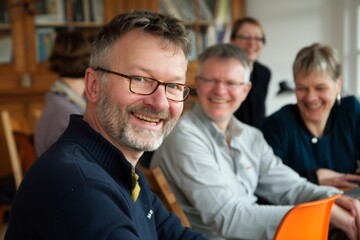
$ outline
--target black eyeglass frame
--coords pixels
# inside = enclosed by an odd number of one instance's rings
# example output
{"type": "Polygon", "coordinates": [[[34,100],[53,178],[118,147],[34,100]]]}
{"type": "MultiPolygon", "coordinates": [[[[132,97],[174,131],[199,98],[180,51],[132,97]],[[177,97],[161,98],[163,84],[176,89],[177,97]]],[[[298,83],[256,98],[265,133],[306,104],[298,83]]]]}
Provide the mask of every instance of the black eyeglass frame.
{"type": "Polygon", "coordinates": [[[204,83],[216,85],[220,83],[224,84],[227,88],[230,88],[244,86],[249,83],[245,82],[241,82],[227,81],[221,81],[213,79],[206,78],[199,75],[195,77],[204,82],[204,83]]]}
{"type": "Polygon", "coordinates": [[[178,83],[165,83],[153,78],[141,76],[137,76],[128,75],[110,70],[101,67],[97,67],[94,71],[100,71],[116,75],[125,78],[129,80],[129,89],[132,93],[140,95],[150,95],[154,93],[158,88],[162,84],[165,88],[165,94],[166,98],[172,101],[179,102],[184,102],[188,97],[189,96],[192,89],[191,87],[184,84],[178,83]],[[144,78],[150,80],[151,80],[157,83],[157,85],[152,92],[148,93],[142,93],[134,92],[131,88],[131,84],[134,78],[137,78],[135,77],[144,78]],[[168,85],[175,85],[184,87],[183,100],[179,100],[170,98],[167,95],[167,89],[166,91],[168,85]]]}
{"type": "Polygon", "coordinates": [[[242,35],[236,35],[235,38],[238,39],[244,40],[246,41],[255,40],[256,42],[260,42],[265,43],[265,38],[263,37],[254,37],[242,35]]]}

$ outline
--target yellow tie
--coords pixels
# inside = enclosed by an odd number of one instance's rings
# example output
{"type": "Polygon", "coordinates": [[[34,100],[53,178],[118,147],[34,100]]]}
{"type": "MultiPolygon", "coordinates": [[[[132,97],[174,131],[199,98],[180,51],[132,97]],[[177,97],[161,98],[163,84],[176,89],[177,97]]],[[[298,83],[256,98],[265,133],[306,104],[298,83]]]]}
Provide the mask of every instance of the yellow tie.
{"type": "Polygon", "coordinates": [[[133,167],[132,170],[132,190],[131,197],[134,203],[136,201],[140,192],[140,186],[138,182],[139,177],[136,173],[135,171],[135,167],[133,167]]]}

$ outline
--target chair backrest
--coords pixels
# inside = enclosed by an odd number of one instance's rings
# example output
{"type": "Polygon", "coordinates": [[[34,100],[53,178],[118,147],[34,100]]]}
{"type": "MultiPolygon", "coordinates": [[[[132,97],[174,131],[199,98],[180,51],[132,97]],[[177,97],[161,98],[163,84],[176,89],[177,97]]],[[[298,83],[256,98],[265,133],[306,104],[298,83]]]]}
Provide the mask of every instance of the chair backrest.
{"type": "Polygon", "coordinates": [[[145,176],[146,177],[151,189],[161,200],[167,209],[172,212],[179,217],[184,227],[190,227],[190,224],[185,214],[177,201],[175,196],[163,174],[162,170],[158,167],[152,168],[151,169],[143,167],[139,162],[138,167],[145,176]]]}
{"type": "Polygon", "coordinates": [[[34,138],[33,134],[30,134],[22,132],[14,131],[13,133],[16,144],[20,159],[21,163],[21,167],[23,171],[23,173],[26,173],[34,162],[35,162],[37,158],[35,150],[34,142],[34,138]]]}
{"type": "MultiPolygon", "coordinates": [[[[14,178],[16,191],[17,190],[23,178],[23,173],[27,171],[36,159],[35,149],[33,143],[33,135],[16,131],[14,131],[8,110],[2,110],[1,113],[0,136],[0,151],[2,155],[1,161],[8,162],[10,165],[11,171],[14,178]]],[[[4,217],[6,213],[12,206],[8,203],[0,203],[0,227],[2,226],[4,221],[4,217]]],[[[2,229],[0,229],[0,237],[2,234],[2,229]]]]}
{"type": "Polygon", "coordinates": [[[327,240],[330,221],[331,211],[333,205],[336,198],[340,197],[340,194],[336,194],[336,195],[323,199],[315,201],[304,203],[299,204],[290,209],[287,213],[283,218],[278,228],[274,238],[276,240],[286,240],[290,239],[295,240],[327,240]]]}
{"type": "Polygon", "coordinates": [[[16,142],[13,134],[11,122],[10,117],[8,111],[2,109],[1,114],[0,138],[0,143],[5,159],[2,159],[2,161],[9,161],[11,164],[12,174],[13,172],[16,188],[17,189],[18,188],[23,177],[23,173],[19,156],[16,145],[16,142]]]}

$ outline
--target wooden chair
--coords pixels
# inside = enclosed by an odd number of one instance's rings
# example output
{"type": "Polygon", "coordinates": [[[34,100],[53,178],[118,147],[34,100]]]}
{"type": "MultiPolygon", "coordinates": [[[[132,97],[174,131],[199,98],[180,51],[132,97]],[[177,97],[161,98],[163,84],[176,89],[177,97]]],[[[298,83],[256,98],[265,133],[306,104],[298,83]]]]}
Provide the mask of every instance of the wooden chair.
{"type": "MultiPolygon", "coordinates": [[[[5,110],[1,111],[0,142],[0,150],[5,158],[0,159],[5,163],[8,162],[11,167],[11,172],[14,178],[15,186],[17,190],[23,178],[23,173],[27,171],[31,165],[36,159],[35,151],[32,139],[32,135],[27,134],[19,132],[14,132],[12,126],[10,118],[8,111],[5,110]]],[[[3,224],[4,220],[4,216],[6,212],[10,209],[10,203],[0,205],[0,223],[3,224]]],[[[1,228],[0,231],[1,234],[1,228]]]]}
{"type": "Polygon", "coordinates": [[[150,169],[142,166],[141,163],[138,163],[138,167],[145,176],[146,177],[152,191],[160,198],[167,209],[177,215],[180,219],[184,227],[190,227],[190,224],[185,214],[177,201],[175,196],[163,174],[162,170],[158,167],[150,169]]]}
{"type": "Polygon", "coordinates": [[[1,127],[0,132],[1,140],[0,140],[2,151],[7,154],[5,154],[5,159],[2,159],[2,161],[6,161],[10,162],[11,167],[13,175],[15,180],[16,188],[18,188],[23,177],[23,171],[21,167],[21,163],[19,155],[17,148],[15,139],[12,128],[10,117],[8,111],[4,110],[2,111],[1,112],[1,127]]]}
{"type": "Polygon", "coordinates": [[[332,207],[336,199],[342,195],[336,193],[336,195],[323,199],[311,202],[299,204],[290,209],[284,217],[281,222],[278,228],[274,238],[276,240],[286,240],[290,239],[295,240],[328,240],[328,235],[330,219],[332,207]]]}
{"type": "Polygon", "coordinates": [[[16,143],[18,154],[19,152],[19,157],[21,165],[21,169],[23,170],[23,173],[26,173],[35,161],[37,157],[36,155],[33,136],[32,134],[28,134],[23,132],[13,131],[14,138],[16,143]]]}

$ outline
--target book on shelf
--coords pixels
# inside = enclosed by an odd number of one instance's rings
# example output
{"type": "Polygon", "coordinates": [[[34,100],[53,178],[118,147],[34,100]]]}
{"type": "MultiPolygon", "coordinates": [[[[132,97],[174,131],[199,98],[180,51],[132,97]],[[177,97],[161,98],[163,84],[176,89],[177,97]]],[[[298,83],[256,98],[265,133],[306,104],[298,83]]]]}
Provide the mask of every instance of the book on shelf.
{"type": "Polygon", "coordinates": [[[170,14],[175,17],[179,19],[183,19],[175,4],[173,0],[160,0],[160,11],[164,13],[170,14]]]}
{"type": "Polygon", "coordinates": [[[104,2],[101,0],[73,0],[73,17],[74,21],[81,22],[92,22],[100,24],[103,24],[104,20],[104,2]]]}
{"type": "Polygon", "coordinates": [[[83,21],[88,22],[92,21],[91,20],[91,7],[90,0],[82,0],[83,10],[83,21]]]}
{"type": "Polygon", "coordinates": [[[195,21],[196,19],[195,13],[194,4],[193,0],[160,0],[160,8],[161,12],[163,12],[171,14],[176,18],[188,21],[195,21]]]}
{"type": "Polygon", "coordinates": [[[10,22],[9,13],[7,9],[7,5],[6,1],[2,0],[0,2],[0,23],[8,23],[10,22]]]}
{"type": "Polygon", "coordinates": [[[200,13],[200,18],[204,20],[213,20],[214,16],[213,17],[213,12],[211,6],[213,5],[210,5],[215,3],[212,1],[202,0],[198,0],[199,7],[200,13]]]}
{"type": "Polygon", "coordinates": [[[74,0],[72,1],[73,13],[73,20],[76,21],[80,21],[80,22],[84,21],[84,9],[83,0],[74,0]]]}
{"type": "Polygon", "coordinates": [[[217,43],[218,43],[217,40],[217,34],[216,27],[212,24],[211,26],[210,24],[207,30],[207,37],[208,39],[206,47],[213,45],[217,43]]]}
{"type": "Polygon", "coordinates": [[[12,40],[11,35],[1,35],[0,38],[0,50],[1,48],[0,55],[0,64],[6,64],[11,63],[12,59],[12,49],[13,51],[12,40]]]}
{"type": "Polygon", "coordinates": [[[216,21],[221,22],[226,22],[231,20],[231,11],[230,0],[218,0],[217,4],[216,15],[216,21]]]}
{"type": "Polygon", "coordinates": [[[103,0],[90,0],[89,4],[90,10],[90,19],[91,21],[99,24],[103,24],[104,22],[104,4],[103,0]]]}
{"type": "MultiPolygon", "coordinates": [[[[41,1],[36,1],[35,3],[36,9],[38,13],[35,17],[35,24],[43,24],[62,23],[66,22],[69,18],[68,14],[66,10],[66,1],[62,0],[45,0],[41,1]]],[[[103,0],[71,0],[72,7],[72,14],[71,19],[76,22],[92,22],[100,24],[104,24],[104,4],[103,0]]]]}
{"type": "Polygon", "coordinates": [[[56,32],[54,28],[38,28],[36,31],[37,60],[40,64],[46,61],[49,57],[51,53],[54,43],[56,36],[56,32]]]}
{"type": "Polygon", "coordinates": [[[35,16],[35,23],[38,24],[61,23],[65,21],[64,15],[65,17],[64,5],[64,1],[60,0],[44,0],[42,1],[35,1],[35,5],[37,13],[35,16]]]}
{"type": "Polygon", "coordinates": [[[226,43],[230,41],[231,30],[231,26],[228,24],[218,24],[216,33],[217,43],[226,43]]]}
{"type": "Polygon", "coordinates": [[[188,21],[195,21],[196,19],[196,17],[194,5],[194,1],[192,0],[173,0],[175,1],[171,1],[175,6],[181,17],[181,19],[188,21]]]}
{"type": "Polygon", "coordinates": [[[191,50],[189,58],[189,61],[193,61],[197,59],[198,55],[197,50],[196,33],[194,29],[188,29],[189,34],[191,39],[191,50]]]}

